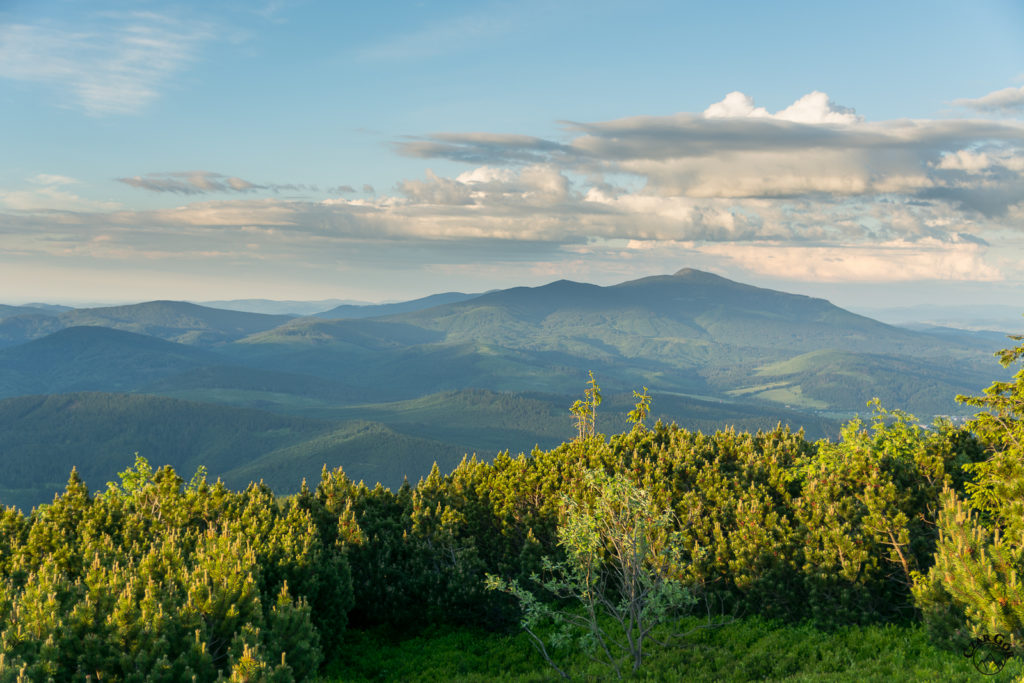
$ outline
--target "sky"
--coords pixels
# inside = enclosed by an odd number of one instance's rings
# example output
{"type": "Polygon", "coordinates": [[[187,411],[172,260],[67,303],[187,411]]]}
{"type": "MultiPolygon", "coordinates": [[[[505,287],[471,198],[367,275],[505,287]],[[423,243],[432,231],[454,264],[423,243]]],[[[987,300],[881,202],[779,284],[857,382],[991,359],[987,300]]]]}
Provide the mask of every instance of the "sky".
{"type": "Polygon", "coordinates": [[[845,307],[999,304],[1024,308],[1024,2],[608,2],[423,2],[0,0],[0,302],[107,303],[163,299],[291,299],[402,300],[444,291],[474,292],[567,279],[605,285],[691,267],[760,286],[823,297],[845,307]]]}

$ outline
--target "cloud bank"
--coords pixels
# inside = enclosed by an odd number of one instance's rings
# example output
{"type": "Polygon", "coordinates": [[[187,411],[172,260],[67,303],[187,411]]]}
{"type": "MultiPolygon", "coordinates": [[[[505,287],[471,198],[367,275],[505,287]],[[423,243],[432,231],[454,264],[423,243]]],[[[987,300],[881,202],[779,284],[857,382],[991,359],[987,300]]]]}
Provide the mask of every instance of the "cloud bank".
{"type": "MultiPolygon", "coordinates": [[[[210,171],[154,173],[117,179],[126,185],[171,196],[238,195],[146,211],[69,208],[57,223],[28,213],[10,217],[0,235],[0,248],[14,246],[38,254],[79,251],[108,258],[222,259],[240,263],[273,259],[298,263],[384,262],[403,252],[426,254],[435,268],[488,268],[499,262],[562,264],[568,270],[583,259],[610,269],[658,259],[723,264],[754,273],[792,279],[831,281],[902,281],[910,279],[1024,281],[1024,123],[1014,120],[963,119],[871,121],[815,90],[774,113],[758,105],[748,94],[733,92],[699,112],[592,122],[564,122],[565,140],[550,140],[522,134],[448,132],[397,140],[394,148],[409,157],[456,161],[467,169],[450,177],[429,171],[379,193],[366,186],[359,197],[351,186],[334,187],[321,199],[283,199],[275,193],[301,186],[262,184],[210,171]]],[[[10,210],[19,208],[9,196],[0,195],[10,210]]]]}

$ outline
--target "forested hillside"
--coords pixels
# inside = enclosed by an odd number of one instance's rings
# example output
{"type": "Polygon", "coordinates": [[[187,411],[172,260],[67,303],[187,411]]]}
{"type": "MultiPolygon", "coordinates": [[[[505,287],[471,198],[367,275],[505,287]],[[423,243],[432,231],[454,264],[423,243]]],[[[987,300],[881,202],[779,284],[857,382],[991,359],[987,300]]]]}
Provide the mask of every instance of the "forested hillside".
{"type": "MultiPolygon", "coordinates": [[[[398,488],[406,477],[414,481],[428,473],[434,461],[448,471],[467,453],[488,459],[503,450],[528,451],[534,447],[553,448],[571,431],[566,395],[525,395],[473,390],[435,394],[410,401],[344,406],[308,401],[295,405],[294,395],[286,394],[270,413],[258,389],[267,375],[223,371],[219,384],[231,383],[230,395],[242,408],[158,396],[88,392],[27,396],[0,400],[0,502],[26,510],[49,501],[63,488],[65,474],[74,466],[88,486],[97,487],[113,480],[134,453],[186,473],[204,464],[210,474],[237,488],[260,479],[280,495],[296,493],[303,478],[316,481],[323,466],[344,468],[351,478],[398,488]]],[[[724,418],[741,430],[768,429],[780,421],[805,423],[812,438],[838,434],[838,423],[785,411],[766,412],[742,405],[728,406],[668,396],[660,397],[655,416],[671,421],[677,414],[688,428],[713,432],[724,418]]],[[[601,422],[609,432],[624,429],[631,398],[625,395],[609,395],[601,422]]],[[[276,385],[302,382],[294,376],[271,376],[276,385]]],[[[208,382],[215,369],[199,369],[195,381],[208,382]]],[[[338,388],[324,381],[323,397],[334,396],[338,388]]],[[[180,388],[168,394],[188,398],[193,392],[180,388]]]]}
{"type": "MultiPolygon", "coordinates": [[[[198,471],[188,484],[168,466],[155,471],[142,458],[105,489],[89,491],[74,471],[63,495],[27,515],[9,508],[0,517],[0,676],[64,680],[142,677],[294,680],[311,676],[334,654],[347,629],[382,628],[405,634],[441,624],[514,631],[522,613],[561,605],[544,588],[539,574],[604,577],[568,585],[567,597],[606,596],[609,610],[619,600],[634,600],[642,623],[656,613],[666,629],[688,609],[713,610],[715,615],[752,614],[828,627],[872,623],[926,623],[936,643],[1005,642],[1008,655],[1022,654],[1024,599],[1019,575],[1024,523],[1024,375],[1022,369],[1011,382],[997,382],[981,397],[963,399],[981,413],[966,427],[941,421],[926,429],[906,414],[875,405],[872,419],[848,422],[840,440],[811,441],[783,427],[752,433],[732,430],[701,434],[650,419],[649,396],[638,392],[627,431],[608,437],[595,432],[603,395],[594,381],[573,408],[579,427],[576,440],[526,455],[499,454],[492,462],[466,458],[448,474],[436,467],[414,487],[387,488],[355,483],[341,470],[324,470],[317,486],[283,499],[258,484],[238,493],[198,471]],[[636,581],[671,581],[666,603],[626,596],[620,539],[640,539],[636,581]],[[519,600],[493,588],[513,583],[519,600]]],[[[588,621],[584,610],[582,640],[570,640],[531,617],[526,620],[554,668],[584,642],[614,633],[614,622],[588,621]]],[[[608,646],[605,673],[641,670],[644,661],[631,646],[608,646]]],[[[1024,360],[1022,345],[1000,354],[1006,366],[1024,360]]]]}
{"type": "Polygon", "coordinates": [[[926,417],[965,413],[950,397],[983,383],[991,376],[987,354],[991,342],[967,334],[927,333],[894,327],[845,311],[824,300],[754,287],[686,268],[676,274],[645,278],[607,287],[561,280],[541,287],[519,287],[475,296],[450,293],[397,304],[326,311],[349,319],[301,318],[219,310],[180,302],[157,301],[138,305],[10,316],[0,323],[0,397],[76,391],[117,391],[164,394],[179,398],[315,416],[332,407],[413,400],[437,393],[477,389],[500,392],[566,394],[567,387],[580,385],[593,370],[607,390],[622,393],[644,385],[661,396],[682,395],[701,401],[740,404],[763,414],[796,411],[809,423],[818,418],[849,419],[874,395],[926,417]]]}

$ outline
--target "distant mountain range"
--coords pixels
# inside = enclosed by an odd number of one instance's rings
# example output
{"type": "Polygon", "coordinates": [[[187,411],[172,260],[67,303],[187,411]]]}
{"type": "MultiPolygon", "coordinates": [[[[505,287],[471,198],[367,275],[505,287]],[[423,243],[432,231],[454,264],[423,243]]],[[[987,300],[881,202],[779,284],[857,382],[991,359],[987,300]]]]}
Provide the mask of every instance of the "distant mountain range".
{"type": "Polygon", "coordinates": [[[206,307],[247,312],[269,314],[280,314],[298,317],[315,314],[342,305],[367,306],[372,304],[360,301],[332,299],[313,301],[274,300],[262,299],[239,299],[237,300],[228,300],[193,302],[206,307]]]}
{"type": "Polygon", "coordinates": [[[339,319],[366,318],[412,312],[447,304],[462,302],[479,296],[479,294],[467,294],[456,292],[447,292],[428,296],[404,302],[384,304],[362,305],[343,305],[315,314],[318,318],[339,319]]]}
{"type": "Polygon", "coordinates": [[[260,314],[209,308],[179,301],[154,301],[140,304],[111,307],[67,310],[56,315],[39,313],[8,316],[0,320],[0,346],[26,342],[66,328],[84,326],[97,326],[137,333],[189,345],[213,345],[233,340],[286,323],[293,316],[260,314]]]}
{"type": "MultiPolygon", "coordinates": [[[[957,393],[976,393],[1002,374],[991,354],[1004,345],[991,335],[898,328],[843,310],[824,300],[750,286],[688,268],[671,275],[650,277],[605,287],[562,280],[539,287],[521,287],[478,294],[447,293],[403,303],[365,306],[342,305],[309,317],[227,310],[171,301],[63,311],[0,310],[0,398],[51,395],[60,407],[59,395],[75,392],[77,404],[107,405],[73,424],[95,423],[95,448],[117,443],[117,425],[124,425],[139,447],[163,455],[172,443],[156,448],[143,435],[164,432],[159,420],[189,422],[205,404],[211,416],[245,408],[247,419],[282,425],[254,433],[285,429],[289,438],[252,441],[233,461],[227,450],[208,464],[213,474],[263,470],[276,487],[298,486],[292,475],[314,476],[325,461],[397,485],[400,472],[415,478],[425,473],[425,453],[451,463],[456,454],[550,446],[572,435],[568,409],[592,370],[609,398],[598,427],[608,432],[624,427],[632,390],[649,386],[657,416],[706,431],[732,424],[750,430],[782,421],[816,436],[837,433],[838,421],[864,410],[870,397],[928,419],[937,414],[970,414],[952,400],[957,393]],[[82,398],[81,392],[118,392],[119,399],[82,398]],[[124,405],[119,420],[104,420],[102,413],[124,405]],[[286,420],[306,420],[301,429],[286,420]]],[[[18,406],[0,415],[0,460],[42,467],[37,448],[46,443],[56,458],[99,458],[68,433],[55,443],[42,436],[39,422],[22,418],[18,406]]],[[[4,482],[21,503],[53,483],[36,478],[33,485],[4,482]]],[[[206,439],[234,419],[233,413],[202,433],[206,439]]]]}
{"type": "Polygon", "coordinates": [[[864,308],[861,312],[869,316],[891,324],[914,327],[921,329],[928,327],[952,328],[974,331],[1005,331],[1009,333],[1019,333],[1024,331],[1024,305],[1017,307],[1001,305],[982,304],[969,306],[933,304],[903,307],[879,308],[864,308]]]}

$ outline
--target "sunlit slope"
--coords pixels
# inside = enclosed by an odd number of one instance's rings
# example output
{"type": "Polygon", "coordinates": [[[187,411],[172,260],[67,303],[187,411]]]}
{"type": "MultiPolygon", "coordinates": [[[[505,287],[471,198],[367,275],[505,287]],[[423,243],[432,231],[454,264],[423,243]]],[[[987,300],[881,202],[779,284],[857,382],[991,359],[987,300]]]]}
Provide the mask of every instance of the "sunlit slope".
{"type": "Polygon", "coordinates": [[[785,403],[796,408],[828,408],[841,411],[855,411],[864,408],[861,398],[866,395],[878,396],[886,406],[911,406],[925,414],[947,414],[963,411],[955,402],[955,395],[971,384],[977,374],[955,364],[930,363],[912,358],[877,354],[858,354],[841,351],[826,350],[806,353],[784,361],[766,364],[758,368],[753,375],[735,379],[738,387],[728,392],[732,396],[757,398],[785,403]]]}

